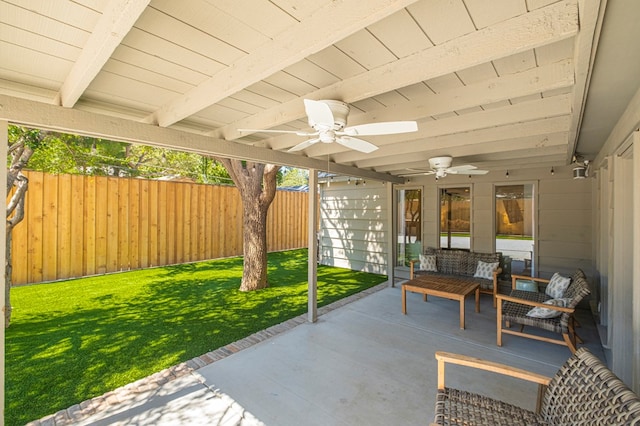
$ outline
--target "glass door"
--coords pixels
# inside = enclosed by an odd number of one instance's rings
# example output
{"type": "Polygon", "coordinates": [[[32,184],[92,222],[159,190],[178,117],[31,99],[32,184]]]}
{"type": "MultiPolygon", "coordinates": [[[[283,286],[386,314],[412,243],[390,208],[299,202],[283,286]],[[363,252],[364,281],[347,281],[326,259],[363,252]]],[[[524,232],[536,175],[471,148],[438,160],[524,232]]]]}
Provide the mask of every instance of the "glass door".
{"type": "Polygon", "coordinates": [[[422,201],[421,189],[398,189],[397,193],[397,247],[396,266],[409,266],[409,260],[418,259],[422,249],[422,244],[421,240],[422,232],[421,228],[422,222],[421,214],[422,210],[421,199],[422,201]]]}
{"type": "Polygon", "coordinates": [[[496,252],[502,252],[505,259],[505,275],[517,274],[522,275],[531,275],[534,271],[534,233],[533,184],[523,184],[519,185],[495,186],[496,230],[496,252]]]}
{"type": "Polygon", "coordinates": [[[442,188],[440,191],[440,248],[471,249],[471,206],[470,187],[461,187],[459,188],[442,188]]]}

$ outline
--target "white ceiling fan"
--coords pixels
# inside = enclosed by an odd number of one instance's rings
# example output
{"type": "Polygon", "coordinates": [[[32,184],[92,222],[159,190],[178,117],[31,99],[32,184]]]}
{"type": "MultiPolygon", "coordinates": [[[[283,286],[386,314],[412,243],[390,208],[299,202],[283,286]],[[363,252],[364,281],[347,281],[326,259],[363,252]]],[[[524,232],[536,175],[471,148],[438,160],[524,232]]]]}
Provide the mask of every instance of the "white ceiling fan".
{"type": "Polygon", "coordinates": [[[476,166],[470,165],[451,166],[452,162],[452,156],[443,156],[439,157],[434,157],[429,159],[430,171],[410,174],[404,176],[425,175],[435,175],[436,179],[442,178],[450,174],[482,175],[487,174],[488,170],[479,170],[476,166]]]}
{"type": "Polygon", "coordinates": [[[334,100],[313,100],[305,99],[304,103],[309,125],[313,128],[315,132],[309,132],[278,130],[237,129],[241,132],[257,132],[290,133],[311,138],[296,145],[288,150],[290,152],[303,150],[319,142],[324,143],[331,143],[335,142],[351,149],[366,153],[374,151],[379,148],[368,141],[355,137],[362,136],[383,135],[404,133],[417,131],[417,123],[413,121],[402,121],[371,123],[346,127],[349,105],[343,102],[334,100]]]}

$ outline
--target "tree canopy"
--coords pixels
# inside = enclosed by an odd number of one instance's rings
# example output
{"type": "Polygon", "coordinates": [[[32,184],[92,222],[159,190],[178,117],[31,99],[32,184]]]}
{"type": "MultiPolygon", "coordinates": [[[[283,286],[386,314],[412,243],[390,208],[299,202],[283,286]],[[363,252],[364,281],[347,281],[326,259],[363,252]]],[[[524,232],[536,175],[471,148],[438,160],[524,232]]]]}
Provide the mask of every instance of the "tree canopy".
{"type": "MultiPolygon", "coordinates": [[[[46,138],[42,138],[38,146],[33,146],[33,154],[25,169],[47,172],[54,174],[74,174],[131,177],[139,177],[151,179],[166,178],[187,179],[197,183],[212,184],[235,185],[221,161],[207,156],[168,149],[75,135],[46,132],[46,138]]],[[[294,168],[284,168],[278,173],[277,182],[279,187],[299,186],[308,184],[308,171],[294,168]]],[[[42,131],[15,126],[9,126],[9,141],[10,145],[28,133],[38,134],[42,131]]],[[[32,136],[29,140],[35,140],[32,136]]]]}

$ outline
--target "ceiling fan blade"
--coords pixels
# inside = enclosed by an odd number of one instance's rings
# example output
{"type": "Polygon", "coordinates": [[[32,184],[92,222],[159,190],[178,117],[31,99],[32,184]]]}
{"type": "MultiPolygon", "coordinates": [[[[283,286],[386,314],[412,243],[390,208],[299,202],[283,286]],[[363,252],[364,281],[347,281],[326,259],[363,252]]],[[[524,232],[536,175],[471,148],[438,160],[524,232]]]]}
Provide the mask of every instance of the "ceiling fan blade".
{"type": "Polygon", "coordinates": [[[314,144],[320,141],[320,138],[313,138],[315,139],[310,139],[301,143],[298,144],[288,150],[287,152],[292,152],[299,151],[305,149],[314,144]]]}
{"type": "Polygon", "coordinates": [[[427,175],[431,175],[437,173],[434,171],[430,171],[426,172],[418,172],[406,174],[402,174],[401,176],[412,176],[427,175]]]}
{"type": "Polygon", "coordinates": [[[341,137],[337,137],[335,141],[340,144],[348,148],[359,151],[365,153],[369,153],[374,151],[378,149],[378,147],[364,140],[347,136],[343,136],[341,137]]]}
{"type": "Polygon", "coordinates": [[[490,171],[486,170],[467,170],[469,171],[462,172],[462,174],[475,175],[483,175],[488,173],[490,171]]]}
{"type": "Polygon", "coordinates": [[[270,130],[264,129],[236,129],[241,133],[258,133],[256,132],[265,133],[274,133],[295,134],[301,136],[313,136],[317,134],[317,132],[310,133],[308,132],[296,131],[269,129],[270,130]]]}
{"type": "Polygon", "coordinates": [[[330,129],[333,129],[334,125],[334,117],[332,112],[330,108],[326,103],[314,100],[304,99],[305,110],[308,117],[308,121],[311,126],[315,128],[316,124],[317,125],[325,126],[330,129]]]}
{"type": "Polygon", "coordinates": [[[477,167],[472,165],[462,165],[458,166],[450,167],[446,169],[447,173],[454,173],[465,172],[471,170],[477,169],[477,167]]]}
{"type": "Polygon", "coordinates": [[[418,130],[417,123],[414,121],[396,121],[394,122],[387,122],[371,123],[347,127],[341,133],[350,136],[384,135],[413,132],[418,130]]]}

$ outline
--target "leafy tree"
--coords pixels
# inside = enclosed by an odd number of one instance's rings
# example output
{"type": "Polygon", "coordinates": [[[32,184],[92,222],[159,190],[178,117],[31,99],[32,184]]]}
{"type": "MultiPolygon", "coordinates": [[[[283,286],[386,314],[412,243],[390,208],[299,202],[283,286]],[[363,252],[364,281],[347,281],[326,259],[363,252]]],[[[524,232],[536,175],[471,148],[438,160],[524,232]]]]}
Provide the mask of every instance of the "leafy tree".
{"type": "Polygon", "coordinates": [[[129,175],[122,170],[129,169],[126,160],[127,143],[115,142],[95,138],[64,134],[52,134],[35,152],[29,163],[30,169],[57,174],[61,173],[93,175],[109,175],[124,176],[129,175]]]}
{"type": "Polygon", "coordinates": [[[33,154],[29,163],[29,169],[57,174],[61,173],[129,177],[141,177],[151,179],[163,177],[185,177],[199,183],[218,184],[232,184],[232,180],[224,167],[212,158],[192,153],[141,145],[132,144],[76,135],[50,133],[46,140],[33,154]]]}
{"type": "Polygon", "coordinates": [[[276,195],[276,184],[280,166],[250,162],[233,159],[217,159],[224,165],[239,191],[243,207],[243,273],[240,287],[240,291],[252,291],[268,287],[267,272],[267,235],[266,230],[268,209],[276,195]]]}
{"type": "Polygon", "coordinates": [[[308,171],[306,170],[295,168],[284,168],[282,180],[278,184],[279,187],[294,187],[299,186],[308,185],[308,171]]]}
{"type": "Polygon", "coordinates": [[[49,136],[48,132],[14,126],[10,126],[8,134],[9,145],[8,150],[7,180],[6,195],[9,200],[6,207],[6,242],[5,275],[5,328],[10,326],[12,308],[10,300],[10,291],[12,283],[12,231],[24,218],[24,210],[25,198],[28,187],[28,180],[22,171],[26,166],[36,149],[43,145],[49,136]]]}

